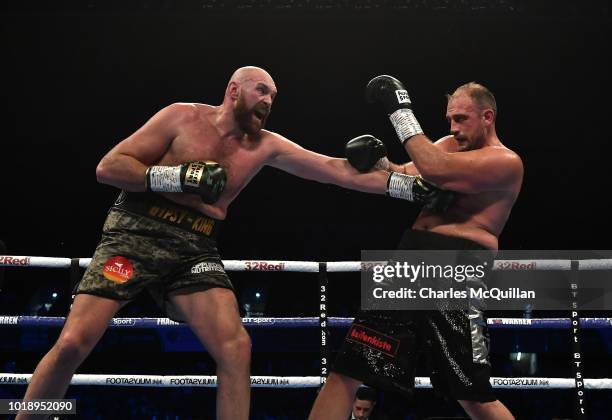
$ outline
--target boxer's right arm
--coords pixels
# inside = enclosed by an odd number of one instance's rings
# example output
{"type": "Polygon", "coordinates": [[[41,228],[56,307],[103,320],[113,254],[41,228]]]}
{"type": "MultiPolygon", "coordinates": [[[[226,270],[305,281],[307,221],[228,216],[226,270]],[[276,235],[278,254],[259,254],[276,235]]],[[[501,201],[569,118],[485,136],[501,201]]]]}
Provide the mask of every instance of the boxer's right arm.
{"type": "MultiPolygon", "coordinates": [[[[451,135],[441,138],[432,144],[439,149],[445,152],[449,153],[453,153],[458,151],[458,144],[455,138],[451,135]]],[[[390,169],[395,172],[403,173],[407,175],[421,175],[419,171],[415,166],[414,162],[409,162],[405,164],[399,165],[391,164],[390,169]]]]}
{"type": "Polygon", "coordinates": [[[128,191],[141,192],[146,190],[145,175],[148,167],[158,162],[166,152],[178,134],[179,126],[189,118],[194,118],[197,113],[196,107],[189,104],[172,104],[157,113],[134,133],[118,144],[105,155],[99,163],[96,169],[96,175],[98,182],[114,186],[128,191]]]}

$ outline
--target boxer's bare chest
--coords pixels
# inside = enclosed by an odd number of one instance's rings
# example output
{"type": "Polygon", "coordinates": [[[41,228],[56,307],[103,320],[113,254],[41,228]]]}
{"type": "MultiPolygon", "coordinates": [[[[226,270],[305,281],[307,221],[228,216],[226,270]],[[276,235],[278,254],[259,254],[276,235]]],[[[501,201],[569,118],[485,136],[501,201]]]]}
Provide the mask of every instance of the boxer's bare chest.
{"type": "Polygon", "coordinates": [[[222,138],[214,125],[204,117],[200,121],[192,122],[181,127],[180,133],[173,141],[159,164],[170,165],[193,161],[214,161],[220,164],[226,172],[227,180],[224,196],[229,197],[235,196],[261,168],[268,158],[266,148],[262,143],[265,139],[254,140],[246,137],[241,139],[231,138],[222,138]]]}

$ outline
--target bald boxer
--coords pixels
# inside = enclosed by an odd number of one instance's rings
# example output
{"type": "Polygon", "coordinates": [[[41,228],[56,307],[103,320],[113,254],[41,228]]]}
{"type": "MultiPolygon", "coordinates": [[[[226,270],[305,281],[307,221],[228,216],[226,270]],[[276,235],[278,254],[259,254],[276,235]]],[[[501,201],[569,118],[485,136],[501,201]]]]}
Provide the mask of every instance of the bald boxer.
{"type": "MultiPolygon", "coordinates": [[[[425,136],[414,114],[408,92],[398,80],[388,76],[380,76],[371,80],[366,89],[367,99],[383,104],[398,135],[412,162],[403,165],[389,164],[389,168],[394,171],[389,180],[389,194],[404,197],[406,188],[413,183],[412,176],[419,175],[426,181],[438,187],[460,193],[443,214],[424,209],[402,239],[398,248],[408,250],[488,250],[493,252],[498,249],[498,239],[521,188],[524,166],[518,155],[503,144],[496,133],[497,104],[493,95],[486,87],[476,83],[462,85],[449,95],[446,114],[451,134],[433,143],[425,136]]],[[[409,311],[363,311],[357,315],[351,329],[368,327],[368,334],[397,342],[397,354],[390,355],[356,339],[349,339],[350,331],[335,361],[332,372],[317,398],[310,415],[311,420],[347,418],[356,391],[363,382],[381,389],[409,393],[413,390],[417,351],[424,343],[432,361],[431,380],[435,390],[458,401],[472,419],[513,419],[512,413],[494,396],[489,382],[490,368],[484,316],[478,308],[470,307],[469,311],[455,310],[409,311]]],[[[367,135],[351,145],[351,161],[362,170],[373,167],[382,157],[380,141],[367,135]]]]}
{"type": "MultiPolygon", "coordinates": [[[[100,162],[96,171],[98,181],[123,190],[107,217],[100,242],[85,275],[75,291],[76,297],[59,339],[37,366],[24,399],[63,397],[75,371],[102,336],[112,318],[120,308],[146,288],[172,319],[186,322],[216,361],[218,378],[217,415],[219,419],[248,419],[250,394],[250,339],[241,322],[233,287],[224,269],[215,241],[219,226],[233,200],[263,166],[269,165],[307,179],[372,193],[386,194],[389,173],[383,170],[361,173],[351,167],[345,159],[331,158],[305,149],[278,134],[263,129],[277,93],[276,83],[265,70],[255,67],[242,67],[232,75],[225,91],[223,103],[219,106],[191,103],[176,103],[161,110],[139,129],[112,149],[100,162]]],[[[435,202],[438,196],[437,189],[429,187],[426,195],[415,196],[412,201],[435,202]]],[[[19,419],[27,417],[21,412],[19,419]]]]}

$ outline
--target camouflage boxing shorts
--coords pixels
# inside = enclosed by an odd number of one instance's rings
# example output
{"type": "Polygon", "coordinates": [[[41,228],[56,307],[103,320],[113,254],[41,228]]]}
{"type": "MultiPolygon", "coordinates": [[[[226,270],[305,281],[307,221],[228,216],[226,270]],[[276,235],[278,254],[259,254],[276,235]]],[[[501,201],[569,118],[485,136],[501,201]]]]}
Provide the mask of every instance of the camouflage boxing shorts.
{"type": "Polygon", "coordinates": [[[170,319],[183,322],[181,315],[173,306],[168,298],[170,294],[183,294],[220,287],[234,290],[225,270],[216,246],[215,239],[220,222],[193,210],[176,204],[153,193],[123,193],[109,212],[102,231],[102,236],[90,264],[76,289],[74,294],[84,293],[124,301],[132,300],[145,288],[170,319]]]}

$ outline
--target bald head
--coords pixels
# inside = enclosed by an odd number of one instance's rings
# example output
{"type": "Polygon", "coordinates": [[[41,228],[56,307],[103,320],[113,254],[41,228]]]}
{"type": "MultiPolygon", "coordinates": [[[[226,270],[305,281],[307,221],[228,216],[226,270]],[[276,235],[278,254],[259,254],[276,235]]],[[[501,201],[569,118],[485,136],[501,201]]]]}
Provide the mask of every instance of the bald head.
{"type": "Polygon", "coordinates": [[[261,68],[253,66],[246,66],[238,69],[233,73],[230,79],[230,82],[235,82],[239,84],[244,83],[248,81],[261,81],[271,85],[275,86],[274,82],[270,74],[265,70],[261,68]]]}
{"type": "Polygon", "coordinates": [[[460,86],[454,91],[452,95],[447,95],[448,100],[450,101],[464,95],[472,99],[473,103],[477,105],[481,110],[488,109],[492,109],[495,117],[497,116],[497,107],[495,97],[489,89],[479,83],[473,82],[468,83],[460,86]]]}

